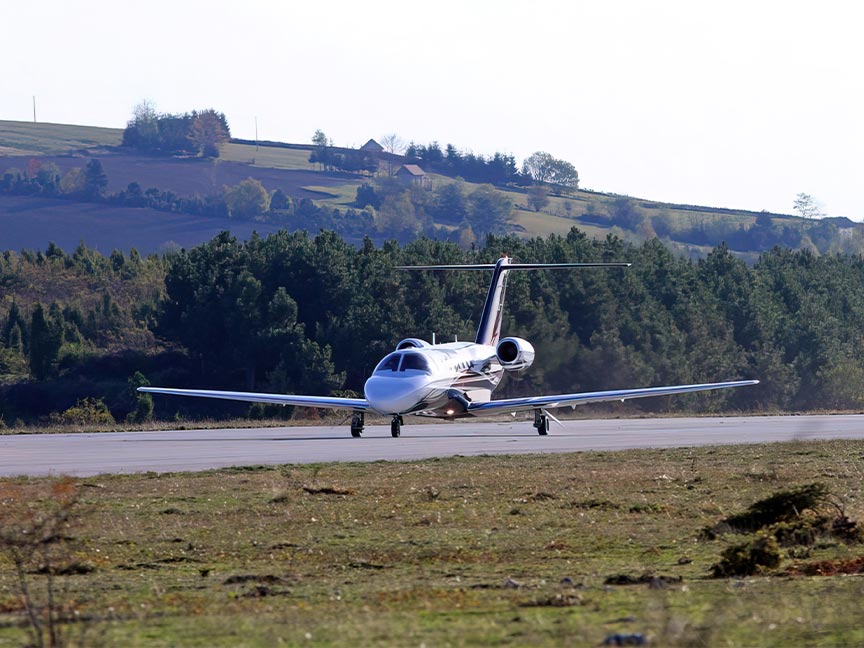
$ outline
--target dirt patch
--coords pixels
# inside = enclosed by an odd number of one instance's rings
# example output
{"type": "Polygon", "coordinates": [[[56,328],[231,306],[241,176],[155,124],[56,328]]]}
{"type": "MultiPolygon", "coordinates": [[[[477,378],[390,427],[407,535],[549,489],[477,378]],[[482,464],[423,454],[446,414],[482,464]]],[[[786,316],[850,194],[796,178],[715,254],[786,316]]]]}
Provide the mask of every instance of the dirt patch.
{"type": "Polygon", "coordinates": [[[828,560],[811,562],[793,566],[787,569],[785,573],[798,576],[829,576],[859,574],[864,574],[864,556],[853,559],[843,560],[828,560]]]}
{"type": "Polygon", "coordinates": [[[257,583],[272,584],[283,584],[284,580],[280,577],[272,574],[256,575],[258,574],[238,574],[240,575],[229,576],[223,583],[223,585],[228,585],[243,584],[252,582],[257,583]]]}
{"type": "Polygon", "coordinates": [[[671,584],[681,583],[683,579],[679,576],[662,576],[649,573],[646,573],[639,576],[635,576],[628,574],[620,574],[607,577],[604,581],[604,585],[629,585],[646,584],[655,589],[661,589],[667,587],[671,584]]]}
{"type": "Polygon", "coordinates": [[[316,487],[304,486],[302,490],[311,495],[351,495],[355,494],[355,491],[348,489],[343,489],[336,487],[316,487]]]}

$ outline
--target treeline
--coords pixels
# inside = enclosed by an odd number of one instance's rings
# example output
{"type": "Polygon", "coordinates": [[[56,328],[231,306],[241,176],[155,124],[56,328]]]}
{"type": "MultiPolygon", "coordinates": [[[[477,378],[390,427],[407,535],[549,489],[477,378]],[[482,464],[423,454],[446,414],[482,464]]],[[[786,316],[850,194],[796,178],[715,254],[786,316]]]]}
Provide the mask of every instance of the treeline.
{"type": "Polygon", "coordinates": [[[405,160],[410,163],[421,163],[425,169],[453,177],[459,177],[472,183],[486,183],[499,186],[512,185],[523,187],[531,186],[548,187],[557,193],[578,190],[579,177],[573,164],[556,158],[544,151],[537,151],[524,160],[520,171],[513,155],[497,152],[490,156],[479,155],[469,151],[465,152],[448,143],[443,151],[438,143],[434,141],[427,145],[412,142],[406,147],[405,160]]]}
{"type": "Polygon", "coordinates": [[[117,250],[106,256],[81,244],[71,255],[51,243],[45,251],[4,252],[0,257],[0,418],[0,428],[19,419],[30,421],[65,411],[80,399],[97,397],[109,399],[115,414],[122,416],[137,408],[135,396],[130,394],[126,381],[141,365],[141,359],[153,353],[157,347],[152,329],[155,325],[153,318],[162,300],[165,271],[162,258],[152,255],[143,259],[134,249],[127,255],[117,250]],[[136,358],[131,363],[121,359],[130,353],[136,358]]]}
{"type": "Polygon", "coordinates": [[[379,234],[394,238],[401,242],[407,242],[421,236],[452,241],[464,248],[468,248],[487,235],[502,233],[508,229],[508,223],[513,207],[512,201],[504,194],[496,190],[489,184],[471,185],[458,181],[438,183],[433,190],[424,189],[412,184],[407,185],[392,177],[382,177],[358,187],[354,205],[359,208],[372,209],[376,229],[379,234]]]}
{"type": "Polygon", "coordinates": [[[410,142],[405,151],[405,160],[410,163],[421,163],[426,170],[430,170],[454,177],[458,176],[469,182],[488,183],[496,185],[517,184],[530,184],[531,178],[521,175],[514,156],[497,152],[488,157],[470,152],[462,152],[452,144],[447,144],[443,151],[438,143],[434,141],[427,145],[410,142]]]}
{"type": "Polygon", "coordinates": [[[56,164],[33,159],[25,171],[15,168],[7,169],[0,179],[0,194],[38,196],[102,203],[123,207],[144,207],[168,212],[255,221],[275,224],[290,230],[304,229],[310,231],[331,230],[356,242],[368,234],[380,242],[390,237],[404,243],[420,236],[451,240],[467,248],[487,234],[505,232],[513,206],[509,199],[490,185],[471,186],[459,181],[439,183],[432,191],[405,184],[392,177],[380,177],[358,187],[354,207],[341,209],[317,204],[307,198],[291,197],[279,188],[269,192],[257,179],[249,178],[233,186],[225,186],[220,194],[186,195],[151,187],[144,190],[138,182],[130,182],[125,189],[112,193],[107,191],[108,179],[99,159],[91,159],[84,168],[72,168],[62,176],[56,164]]]}
{"type": "Polygon", "coordinates": [[[220,156],[219,146],[230,139],[230,129],[225,115],[213,109],[209,109],[180,114],[158,114],[152,106],[145,101],[135,107],[133,117],[124,129],[122,141],[123,145],[144,152],[168,155],[197,155],[214,158],[220,156]]]}
{"type": "Polygon", "coordinates": [[[373,174],[377,172],[379,163],[376,154],[356,149],[345,149],[326,145],[318,147],[311,152],[308,161],[313,164],[318,164],[325,171],[340,171],[359,174],[373,174]]]}
{"type": "MultiPolygon", "coordinates": [[[[656,240],[635,246],[613,237],[595,242],[574,228],[568,235],[526,241],[489,235],[484,245],[466,251],[451,243],[422,239],[403,246],[391,241],[378,248],[369,240],[355,248],[333,233],[283,232],[241,243],[226,233],[201,246],[159,259],[103,258],[89,250],[90,262],[124,284],[123,267],[141,265],[164,273],[159,300],[128,302],[114,297],[74,311],[79,295],[69,294],[51,304],[23,304],[16,297],[23,271],[90,273],[75,256],[52,252],[3,256],[3,291],[16,310],[0,305],[0,382],[16,383],[0,389],[0,411],[8,421],[28,415],[21,403],[40,411],[50,403],[55,412],[73,406],[83,384],[98,385],[100,373],[114,375],[114,383],[92,397],[104,396],[110,408],[130,408],[127,381],[139,370],[152,384],[307,393],[358,393],[377,362],[403,337],[473,339],[489,278],[483,273],[437,273],[396,270],[397,265],[493,262],[503,251],[520,260],[543,262],[629,261],[632,268],[513,274],[508,287],[503,332],[529,339],[538,350],[535,365],[521,378],[507,380],[495,397],[751,378],[762,380],[758,387],[707,394],[645,400],[628,407],[649,411],[787,411],[861,408],[864,395],[864,260],[774,248],[749,267],[722,245],[698,263],[677,257],[656,240]],[[97,362],[100,334],[119,326],[109,339],[122,340],[124,326],[134,330],[143,325],[161,341],[161,351],[121,356],[115,344],[111,362],[97,362]],[[52,350],[76,345],[79,335],[89,347],[88,358],[52,350]],[[50,337],[48,360],[34,352],[34,340],[50,337]]],[[[164,399],[156,403],[156,415],[243,412],[239,404],[195,403],[164,399]]]]}
{"type": "MultiPolygon", "coordinates": [[[[82,168],[73,168],[62,174],[56,164],[35,159],[30,161],[26,169],[10,168],[5,170],[0,178],[0,195],[37,196],[107,204],[120,207],[149,208],[167,212],[275,223],[288,229],[306,229],[313,231],[325,229],[337,231],[343,236],[358,240],[366,233],[375,230],[375,217],[369,210],[348,208],[342,209],[316,205],[312,200],[305,198],[292,198],[279,189],[270,192],[257,180],[250,178],[232,186],[224,187],[221,193],[206,195],[185,195],[152,187],[145,189],[137,182],[130,182],[125,189],[112,193],[107,191],[108,179],[100,160],[93,158],[82,168]]],[[[401,232],[380,231],[380,235],[401,236],[401,232]]],[[[436,235],[433,229],[424,230],[425,234],[436,235]]]]}
{"type": "Polygon", "coordinates": [[[646,203],[630,198],[622,197],[610,202],[604,214],[593,209],[581,217],[583,221],[607,227],[616,226],[645,238],[656,237],[682,244],[701,246],[712,246],[723,240],[731,249],[744,252],[765,252],[777,246],[804,249],[819,254],[860,254],[864,249],[864,228],[846,218],[801,219],[777,218],[766,212],[754,213],[752,221],[745,222],[739,217],[733,218],[717,209],[686,207],[687,211],[707,212],[704,216],[682,214],[682,207],[661,207],[652,203],[646,203]]]}

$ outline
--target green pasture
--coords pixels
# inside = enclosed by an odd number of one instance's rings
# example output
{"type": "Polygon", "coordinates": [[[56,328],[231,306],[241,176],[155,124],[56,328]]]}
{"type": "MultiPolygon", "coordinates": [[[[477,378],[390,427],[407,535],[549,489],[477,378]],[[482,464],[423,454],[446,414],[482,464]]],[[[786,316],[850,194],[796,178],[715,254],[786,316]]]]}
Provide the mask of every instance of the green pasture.
{"type": "MultiPolygon", "coordinates": [[[[858,521],[864,511],[864,442],[801,442],[780,444],[505,457],[460,457],[436,460],[237,468],[185,474],[105,475],[66,482],[44,479],[0,479],[3,532],[57,505],[58,498],[73,495],[70,522],[57,537],[51,569],[28,563],[22,574],[34,603],[43,603],[50,574],[60,619],[56,630],[73,645],[140,646],[522,646],[601,645],[610,637],[640,635],[655,646],[850,646],[864,643],[858,611],[864,582],[839,566],[860,564],[864,547],[826,534],[805,544],[782,548],[780,564],[743,577],[712,578],[712,568],[726,548],[754,536],[724,532],[710,540],[704,530],[781,490],[818,482],[830,491],[831,507],[858,521]]],[[[0,645],[22,645],[33,639],[8,545],[0,557],[0,645]]]]}
{"type": "Polygon", "coordinates": [[[0,120],[0,154],[13,155],[63,154],[74,150],[102,146],[119,146],[122,140],[122,129],[56,124],[9,121],[0,120]]]}
{"type": "Polygon", "coordinates": [[[357,188],[363,180],[359,179],[355,182],[350,182],[343,185],[333,186],[318,186],[312,185],[304,186],[303,189],[318,193],[321,197],[315,199],[315,202],[320,202],[328,205],[332,207],[344,208],[353,206],[357,195],[357,188]]]}
{"type": "Polygon", "coordinates": [[[261,167],[311,171],[317,170],[317,166],[308,162],[310,151],[305,150],[249,145],[250,144],[226,143],[220,148],[220,160],[234,161],[261,167]]]}

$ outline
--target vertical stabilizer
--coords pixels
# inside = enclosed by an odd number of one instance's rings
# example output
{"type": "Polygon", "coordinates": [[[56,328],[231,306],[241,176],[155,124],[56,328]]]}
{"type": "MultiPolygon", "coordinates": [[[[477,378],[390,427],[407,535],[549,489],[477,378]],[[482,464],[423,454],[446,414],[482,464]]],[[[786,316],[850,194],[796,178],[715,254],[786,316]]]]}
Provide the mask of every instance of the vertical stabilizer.
{"type": "Polygon", "coordinates": [[[493,346],[499,342],[502,321],[503,307],[508,272],[507,267],[510,263],[510,257],[504,256],[496,262],[492,279],[485,302],[482,315],[478,329],[475,343],[493,346]]]}

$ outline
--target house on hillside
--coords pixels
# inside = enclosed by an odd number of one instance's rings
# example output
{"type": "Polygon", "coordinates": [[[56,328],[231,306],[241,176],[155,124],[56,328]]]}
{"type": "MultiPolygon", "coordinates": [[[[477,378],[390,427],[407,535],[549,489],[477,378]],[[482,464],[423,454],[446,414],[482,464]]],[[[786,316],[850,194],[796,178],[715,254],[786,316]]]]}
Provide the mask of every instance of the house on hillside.
{"type": "Polygon", "coordinates": [[[373,139],[369,139],[360,149],[362,151],[377,154],[383,152],[384,148],[383,146],[373,139]]]}
{"type": "Polygon", "coordinates": [[[419,186],[420,188],[427,189],[431,188],[431,180],[422,168],[415,164],[405,164],[398,169],[395,175],[400,182],[407,186],[412,185],[419,186]]]}

